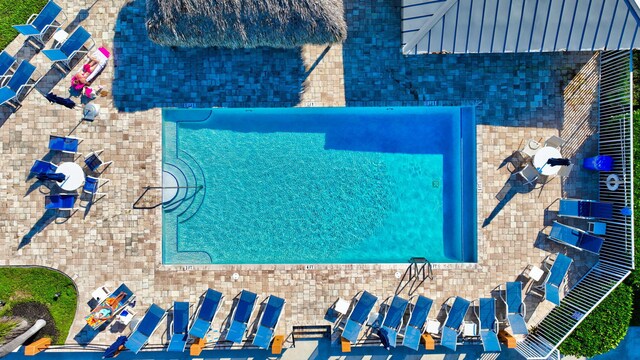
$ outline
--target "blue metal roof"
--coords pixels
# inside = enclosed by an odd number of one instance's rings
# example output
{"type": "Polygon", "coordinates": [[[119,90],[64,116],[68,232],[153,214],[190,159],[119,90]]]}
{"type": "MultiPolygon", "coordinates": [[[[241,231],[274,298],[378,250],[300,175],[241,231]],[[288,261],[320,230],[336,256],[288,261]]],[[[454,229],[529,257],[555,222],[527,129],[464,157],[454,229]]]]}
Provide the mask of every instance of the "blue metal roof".
{"type": "Polygon", "coordinates": [[[640,10],[635,0],[402,0],[402,42],[404,54],[439,53],[493,53],[518,52],[584,51],[640,48],[640,36],[636,36],[640,25],[640,10]]]}

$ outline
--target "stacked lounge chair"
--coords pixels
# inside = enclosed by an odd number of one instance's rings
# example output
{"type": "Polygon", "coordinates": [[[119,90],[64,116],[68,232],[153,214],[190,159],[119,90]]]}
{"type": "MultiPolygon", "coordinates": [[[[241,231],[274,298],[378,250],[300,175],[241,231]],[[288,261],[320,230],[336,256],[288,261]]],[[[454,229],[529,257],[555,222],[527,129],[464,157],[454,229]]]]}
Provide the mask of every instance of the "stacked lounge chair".
{"type": "Polygon", "coordinates": [[[258,299],[258,295],[252,292],[246,290],[242,290],[238,297],[237,303],[231,315],[231,324],[226,335],[226,340],[235,343],[241,343],[247,330],[248,324],[255,307],[255,305],[258,299]]]}
{"type": "Polygon", "coordinates": [[[188,332],[189,318],[189,302],[174,302],[173,311],[173,320],[171,324],[170,332],[171,336],[169,345],[166,351],[175,352],[183,352],[186,347],[186,344],[189,336],[188,332]]]}
{"type": "Polygon", "coordinates": [[[497,335],[498,331],[498,322],[496,316],[495,298],[479,298],[479,313],[478,318],[480,330],[480,335],[484,351],[487,352],[499,352],[501,349],[497,335]]]}
{"type": "Polygon", "coordinates": [[[60,69],[64,71],[71,70],[72,67],[70,63],[73,58],[78,54],[83,55],[89,52],[95,45],[95,41],[92,39],[90,34],[80,25],[58,48],[42,50],[43,54],[53,62],[52,68],[60,64],[64,67],[60,69]],[[92,45],[87,48],[83,46],[91,39],[92,45]]]}
{"type": "Polygon", "coordinates": [[[580,250],[591,252],[595,254],[599,254],[604,241],[603,238],[590,234],[582,230],[554,221],[549,235],[549,239],[574,248],[580,250]]]}
{"type": "Polygon", "coordinates": [[[360,296],[345,322],[342,331],[342,337],[354,345],[357,342],[359,334],[378,298],[367,291],[363,291],[360,296]]]}
{"type": "Polygon", "coordinates": [[[400,334],[403,338],[402,345],[418,351],[420,341],[429,312],[434,301],[421,295],[417,297],[416,304],[412,307],[409,319],[403,333],[400,334]]]}
{"type": "MultiPolygon", "coordinates": [[[[442,329],[441,345],[455,351],[457,347],[458,337],[460,334],[460,329],[470,305],[469,301],[460,297],[455,297],[454,303],[451,306],[447,313],[447,317],[443,326],[442,329]]],[[[445,303],[445,307],[449,300],[449,299],[445,303]]]]}
{"type": "Polygon", "coordinates": [[[223,296],[220,292],[210,289],[208,289],[204,294],[200,305],[196,313],[196,316],[189,331],[189,335],[201,339],[205,337],[210,328],[212,322],[220,306],[223,296]]]}
{"type": "Polygon", "coordinates": [[[395,348],[396,346],[398,333],[402,325],[403,317],[409,303],[407,300],[397,296],[394,296],[390,305],[386,312],[380,328],[378,332],[383,344],[387,349],[390,347],[395,348]]]}
{"type": "Polygon", "coordinates": [[[560,199],[559,216],[580,218],[585,219],[594,219],[598,218],[607,219],[611,219],[613,215],[613,203],[601,202],[592,200],[572,199],[560,199]]]}
{"type": "Polygon", "coordinates": [[[125,346],[134,353],[137,354],[146,344],[155,331],[162,320],[166,316],[166,311],[155,304],[152,304],[147,311],[128,338],[125,346]]]}
{"type": "Polygon", "coordinates": [[[505,289],[505,297],[503,297],[501,292],[500,295],[506,306],[506,318],[511,328],[512,333],[515,335],[524,335],[528,334],[527,326],[525,321],[526,309],[524,302],[523,304],[522,287],[522,282],[517,281],[515,282],[507,282],[505,289]]]}
{"type": "Polygon", "coordinates": [[[14,109],[18,108],[20,104],[20,95],[23,89],[29,88],[33,88],[37,82],[30,84],[32,75],[37,72],[35,66],[31,64],[26,60],[22,60],[20,64],[5,86],[0,89],[0,105],[6,105],[10,106],[14,109]]]}
{"type": "Polygon", "coordinates": [[[558,253],[550,269],[549,270],[546,278],[539,288],[544,290],[544,299],[548,300],[556,305],[560,305],[560,288],[567,274],[573,260],[565,255],[558,253]]]}
{"type": "Polygon", "coordinates": [[[267,299],[264,310],[262,313],[258,322],[258,328],[252,342],[252,344],[261,348],[265,349],[269,347],[274,336],[275,330],[282,314],[286,302],[284,299],[271,295],[267,299]]]}
{"type": "Polygon", "coordinates": [[[18,25],[14,25],[13,28],[23,35],[27,37],[28,40],[33,39],[37,40],[40,45],[44,45],[44,36],[49,29],[59,29],[63,22],[57,25],[55,23],[57,17],[61,14],[63,15],[66,21],[68,16],[63,12],[61,7],[52,1],[49,1],[40,12],[39,14],[32,14],[27,21],[26,24],[18,25]]]}

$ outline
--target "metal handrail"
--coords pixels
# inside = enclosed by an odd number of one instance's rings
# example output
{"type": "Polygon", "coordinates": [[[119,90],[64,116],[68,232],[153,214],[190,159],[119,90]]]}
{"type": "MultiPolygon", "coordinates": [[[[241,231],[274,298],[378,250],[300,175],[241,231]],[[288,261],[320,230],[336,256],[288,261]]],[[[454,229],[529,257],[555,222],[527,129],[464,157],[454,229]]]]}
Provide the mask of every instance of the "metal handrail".
{"type": "Polygon", "coordinates": [[[146,186],[143,192],[132,205],[133,209],[153,209],[163,204],[163,202],[152,206],[139,206],[137,205],[149,190],[166,189],[187,189],[194,188],[198,190],[202,189],[204,185],[198,185],[196,186],[169,186],[165,187],[161,186],[146,186]]]}

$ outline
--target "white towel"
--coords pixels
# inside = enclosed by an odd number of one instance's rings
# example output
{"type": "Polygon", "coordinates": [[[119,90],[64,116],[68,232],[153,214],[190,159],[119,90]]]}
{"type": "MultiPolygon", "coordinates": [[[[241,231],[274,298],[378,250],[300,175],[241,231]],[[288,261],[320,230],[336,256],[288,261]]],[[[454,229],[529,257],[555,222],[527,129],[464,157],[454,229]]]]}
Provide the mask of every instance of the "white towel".
{"type": "Polygon", "coordinates": [[[99,72],[103,70],[107,63],[108,59],[100,50],[97,50],[92,54],[92,58],[98,61],[98,64],[89,76],[88,75],[85,81],[90,82],[97,76],[99,72]]]}

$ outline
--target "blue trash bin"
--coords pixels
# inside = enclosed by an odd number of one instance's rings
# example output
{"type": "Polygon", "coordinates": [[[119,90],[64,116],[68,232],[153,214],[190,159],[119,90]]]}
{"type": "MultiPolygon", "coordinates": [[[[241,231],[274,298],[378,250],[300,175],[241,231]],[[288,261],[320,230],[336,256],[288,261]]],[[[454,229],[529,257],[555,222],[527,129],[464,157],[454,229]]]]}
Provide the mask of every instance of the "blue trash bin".
{"type": "Polygon", "coordinates": [[[598,171],[613,171],[613,159],[611,156],[601,155],[584,159],[583,163],[583,167],[586,169],[598,171]]]}

